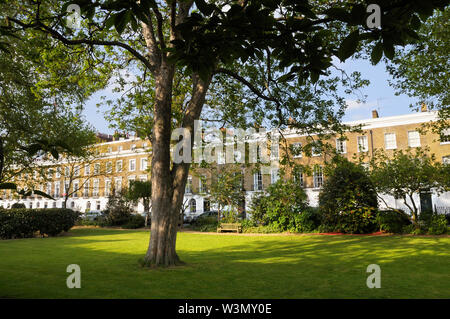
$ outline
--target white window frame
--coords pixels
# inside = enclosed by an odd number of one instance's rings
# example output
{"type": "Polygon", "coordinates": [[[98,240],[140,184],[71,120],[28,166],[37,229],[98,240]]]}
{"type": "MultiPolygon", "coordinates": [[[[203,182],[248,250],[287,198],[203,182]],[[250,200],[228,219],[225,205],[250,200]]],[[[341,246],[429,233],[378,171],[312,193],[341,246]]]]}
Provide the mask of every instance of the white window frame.
{"type": "Polygon", "coordinates": [[[73,181],[73,190],[72,197],[74,198],[78,198],[79,185],[79,181],[73,181]]]}
{"type": "Polygon", "coordinates": [[[446,144],[450,144],[450,129],[447,129],[443,130],[440,136],[440,144],[442,145],[446,144]],[[442,137],[444,137],[444,141],[442,141],[442,137]]]}
{"type": "Polygon", "coordinates": [[[185,193],[190,194],[192,194],[192,177],[190,174],[187,178],[186,186],[185,191],[185,193]]]}
{"type": "Polygon", "coordinates": [[[313,170],[313,187],[315,188],[319,188],[323,186],[324,179],[323,178],[323,170],[322,166],[316,166],[313,170]]]}
{"type": "Polygon", "coordinates": [[[420,133],[417,131],[409,131],[407,132],[408,140],[408,146],[411,147],[419,147],[421,146],[420,133]],[[409,136],[412,135],[412,134],[417,135],[413,137],[409,136]]]}
{"type": "Polygon", "coordinates": [[[141,171],[143,171],[147,170],[148,164],[148,159],[146,158],[141,158],[140,163],[140,167],[141,171]]]}
{"type": "Polygon", "coordinates": [[[93,182],[93,194],[92,192],[93,197],[98,197],[99,195],[99,179],[94,179],[93,182]]]}
{"type": "Polygon", "coordinates": [[[360,135],[362,136],[357,136],[357,152],[368,152],[369,148],[368,141],[368,137],[365,135],[360,135]]]}
{"type": "Polygon", "coordinates": [[[278,142],[276,143],[271,144],[271,152],[270,156],[271,160],[278,160],[279,158],[279,144],[278,142]]]}
{"type": "Polygon", "coordinates": [[[129,162],[129,171],[131,171],[129,172],[136,171],[136,159],[130,159],[129,162]]]}
{"type": "Polygon", "coordinates": [[[94,175],[99,175],[100,173],[101,164],[99,163],[95,163],[94,166],[94,175]]]}
{"type": "Polygon", "coordinates": [[[83,186],[83,197],[88,198],[89,196],[90,181],[89,180],[85,182],[83,186]]]}
{"type": "Polygon", "coordinates": [[[339,154],[345,154],[347,153],[346,140],[343,140],[338,138],[337,140],[336,138],[336,149],[339,154]]]}
{"type": "Polygon", "coordinates": [[[123,160],[117,160],[116,163],[116,172],[119,173],[123,171],[123,160]]]}
{"type": "Polygon", "coordinates": [[[254,191],[258,191],[263,190],[263,184],[262,175],[261,171],[258,171],[253,174],[254,182],[254,191]]]}
{"type": "Polygon", "coordinates": [[[110,173],[108,174],[112,173],[113,170],[112,161],[108,161],[106,164],[106,173],[110,173]]]}
{"type": "Polygon", "coordinates": [[[90,164],[85,164],[84,167],[84,175],[86,176],[90,175],[90,164]]]}
{"type": "Polygon", "coordinates": [[[279,178],[279,169],[275,168],[271,169],[271,183],[273,184],[277,182],[279,178]]]}
{"type": "Polygon", "coordinates": [[[112,187],[111,179],[105,179],[105,183],[104,188],[105,186],[104,196],[106,197],[110,196],[111,192],[111,185],[112,187]]]}
{"type": "Polygon", "coordinates": [[[386,133],[384,134],[385,144],[385,148],[386,150],[397,149],[396,134],[394,133],[386,133]],[[392,137],[393,135],[393,139],[391,140],[388,139],[388,137],[392,137]]]}

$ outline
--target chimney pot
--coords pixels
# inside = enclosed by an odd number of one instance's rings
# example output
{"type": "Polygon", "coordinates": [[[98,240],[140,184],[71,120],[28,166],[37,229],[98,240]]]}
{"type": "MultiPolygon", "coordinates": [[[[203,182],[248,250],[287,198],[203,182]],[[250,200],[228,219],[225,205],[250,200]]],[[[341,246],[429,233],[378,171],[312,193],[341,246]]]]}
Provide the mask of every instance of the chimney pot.
{"type": "Polygon", "coordinates": [[[372,113],[372,118],[379,118],[379,116],[377,110],[373,110],[372,113]]]}

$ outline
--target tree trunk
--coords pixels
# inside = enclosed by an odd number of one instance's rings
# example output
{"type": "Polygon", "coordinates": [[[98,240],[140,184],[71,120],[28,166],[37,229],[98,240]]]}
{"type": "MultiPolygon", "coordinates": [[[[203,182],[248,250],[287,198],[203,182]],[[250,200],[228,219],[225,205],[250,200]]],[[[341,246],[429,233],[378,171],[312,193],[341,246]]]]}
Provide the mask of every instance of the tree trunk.
{"type": "MultiPolygon", "coordinates": [[[[164,66],[156,77],[154,116],[154,127],[152,141],[152,165],[151,169],[152,193],[152,217],[150,243],[144,261],[145,266],[173,266],[181,263],[176,251],[176,239],[178,227],[179,215],[181,209],[190,163],[174,164],[171,170],[170,153],[171,124],[171,109],[172,87],[174,72],[173,66],[164,66]]],[[[193,137],[194,120],[199,118],[202,107],[204,103],[206,92],[209,86],[210,79],[206,82],[194,76],[192,97],[183,120],[182,126],[190,131],[193,137]]],[[[191,148],[193,145],[193,139],[191,139],[191,148]]]]}

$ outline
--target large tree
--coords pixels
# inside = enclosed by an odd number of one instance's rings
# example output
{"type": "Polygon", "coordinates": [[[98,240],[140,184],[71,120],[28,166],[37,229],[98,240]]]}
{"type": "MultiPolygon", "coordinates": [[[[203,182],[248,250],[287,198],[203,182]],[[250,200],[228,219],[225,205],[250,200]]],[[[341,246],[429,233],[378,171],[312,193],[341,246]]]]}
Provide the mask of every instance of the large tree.
{"type": "MultiPolygon", "coordinates": [[[[306,103],[302,103],[303,96],[291,93],[288,89],[296,87],[296,93],[315,96],[328,94],[323,89],[332,87],[332,83],[327,83],[333,55],[344,61],[365,45],[376,42],[373,52],[374,60],[379,60],[383,54],[392,59],[395,45],[406,45],[415,36],[412,25],[419,12],[421,20],[431,15],[435,7],[444,8],[448,1],[404,1],[400,0],[356,1],[345,3],[331,1],[253,0],[224,1],[184,0],[156,1],[152,0],[128,1],[121,0],[89,1],[69,1],[80,5],[83,18],[80,30],[72,30],[65,25],[66,7],[61,8],[56,1],[42,2],[38,0],[18,5],[8,19],[16,28],[30,28],[46,33],[66,45],[86,49],[95,46],[104,46],[106,51],[119,54],[124,63],[137,60],[145,71],[140,78],[150,77],[152,85],[148,87],[153,108],[151,114],[152,168],[152,209],[153,215],[150,242],[145,261],[148,265],[173,265],[180,262],[175,249],[178,218],[183,199],[190,163],[172,163],[170,159],[170,142],[174,121],[193,134],[195,120],[200,118],[207,94],[214,81],[220,77],[239,82],[252,95],[247,97],[256,115],[256,123],[260,125],[265,118],[282,128],[291,112],[297,116],[296,121],[301,129],[314,128],[319,132],[339,129],[338,119],[342,112],[334,112],[335,103],[321,103],[316,108],[309,98],[306,103]],[[175,118],[173,111],[177,74],[189,79],[190,87],[186,101],[175,118]],[[381,23],[380,27],[368,28],[366,7],[374,2],[381,6],[381,23]],[[256,65],[264,66],[255,70],[256,65]],[[113,26],[116,32],[109,31],[113,26]]],[[[240,115],[232,111],[231,116],[240,115]]]]}
{"type": "MultiPolygon", "coordinates": [[[[395,151],[391,154],[387,154],[386,151],[378,149],[371,161],[371,167],[370,174],[380,199],[384,201],[381,195],[386,194],[390,195],[397,199],[401,199],[409,210],[414,223],[417,224],[420,210],[420,204],[415,200],[415,195],[419,195],[421,191],[427,191],[434,190],[437,194],[450,190],[450,166],[436,161],[434,154],[430,154],[428,149],[417,148],[416,150],[411,149],[395,151]]],[[[386,202],[383,203],[390,208],[386,202]]]]}
{"type": "Polygon", "coordinates": [[[449,73],[450,67],[450,10],[448,7],[442,11],[436,11],[434,15],[430,17],[422,23],[419,19],[415,19],[414,23],[419,38],[405,50],[399,53],[386,67],[394,79],[389,82],[397,91],[398,94],[405,94],[418,99],[418,105],[413,106],[420,109],[422,103],[426,104],[429,109],[434,109],[438,110],[439,118],[431,127],[433,131],[439,134],[445,129],[450,127],[449,118],[450,120],[450,89],[449,85],[450,81],[449,73]]]}

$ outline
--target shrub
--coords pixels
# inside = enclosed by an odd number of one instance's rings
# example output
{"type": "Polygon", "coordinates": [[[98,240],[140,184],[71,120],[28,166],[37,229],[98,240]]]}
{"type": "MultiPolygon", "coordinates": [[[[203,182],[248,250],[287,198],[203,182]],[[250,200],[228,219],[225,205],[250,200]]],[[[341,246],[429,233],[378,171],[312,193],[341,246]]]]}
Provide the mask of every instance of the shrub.
{"type": "Polygon", "coordinates": [[[11,207],[11,209],[24,208],[26,208],[25,204],[23,203],[14,203],[11,207]]]}
{"type": "Polygon", "coordinates": [[[446,234],[447,232],[447,221],[445,216],[443,215],[438,215],[436,214],[432,216],[428,226],[428,233],[432,235],[437,235],[446,234]]]}
{"type": "Polygon", "coordinates": [[[191,225],[193,230],[205,232],[217,232],[218,222],[216,217],[204,217],[202,218],[197,218],[197,219],[193,221],[191,225]]]}
{"type": "Polygon", "coordinates": [[[385,231],[391,233],[403,233],[403,227],[411,224],[410,218],[408,216],[404,211],[400,210],[384,210],[378,212],[376,217],[376,221],[381,231],[385,231]]]}
{"type": "Polygon", "coordinates": [[[145,226],[145,217],[144,217],[140,215],[132,215],[127,223],[126,223],[121,227],[127,229],[132,229],[141,228],[145,226]]]}
{"type": "Polygon", "coordinates": [[[299,214],[295,216],[295,231],[298,232],[312,232],[318,228],[320,224],[321,220],[321,216],[319,212],[318,208],[310,207],[308,207],[300,213],[299,214]]]}
{"type": "Polygon", "coordinates": [[[108,226],[121,226],[128,223],[131,220],[133,211],[131,207],[131,203],[126,196],[128,190],[124,189],[119,192],[112,192],[108,199],[106,208],[104,212],[105,218],[105,224],[108,226]]]}
{"type": "Polygon", "coordinates": [[[369,207],[361,207],[353,209],[348,209],[344,211],[339,215],[338,222],[336,229],[339,232],[355,234],[368,233],[374,232],[377,226],[376,221],[376,209],[369,207]]]}
{"type": "Polygon", "coordinates": [[[278,228],[276,228],[271,224],[268,225],[252,226],[244,228],[243,227],[243,232],[246,233],[261,233],[265,234],[272,233],[278,233],[280,232],[278,228]]]}
{"type": "Polygon", "coordinates": [[[271,229],[280,232],[289,230],[292,231],[296,231],[296,222],[299,214],[307,208],[307,196],[303,189],[296,183],[291,180],[285,180],[281,179],[267,187],[266,193],[262,193],[254,198],[252,201],[251,214],[254,221],[262,226],[267,225],[271,225],[271,229]]]}
{"type": "Polygon", "coordinates": [[[319,204],[322,215],[322,223],[331,227],[336,226],[336,231],[356,233],[361,233],[373,231],[375,223],[375,212],[378,206],[377,195],[375,188],[364,168],[360,165],[353,163],[346,159],[340,157],[336,157],[327,169],[327,178],[319,195],[319,204]]]}
{"type": "Polygon", "coordinates": [[[29,209],[17,208],[19,209],[7,210],[0,210],[0,238],[6,239],[17,238],[24,238],[33,237],[36,232],[40,233],[42,235],[55,236],[63,231],[67,231],[76,224],[75,223],[79,217],[79,213],[68,209],[59,208],[45,209],[29,209]]]}

